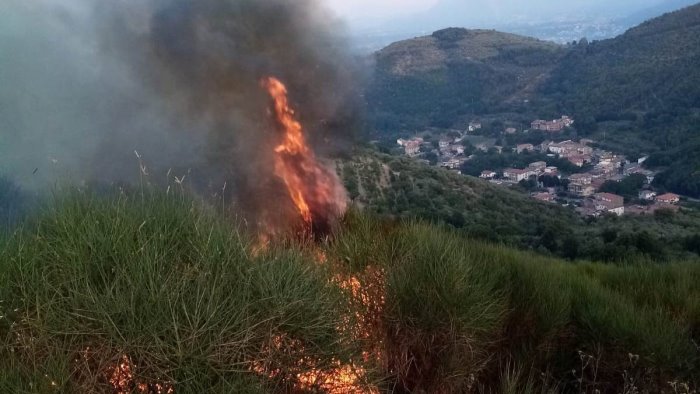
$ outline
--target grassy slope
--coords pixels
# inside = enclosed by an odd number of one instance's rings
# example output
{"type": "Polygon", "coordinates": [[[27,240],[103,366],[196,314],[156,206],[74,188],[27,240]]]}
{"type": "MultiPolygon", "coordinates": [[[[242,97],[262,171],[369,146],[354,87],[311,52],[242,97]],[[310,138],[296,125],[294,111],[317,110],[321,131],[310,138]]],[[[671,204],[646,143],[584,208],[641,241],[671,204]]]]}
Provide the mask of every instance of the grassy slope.
{"type": "Polygon", "coordinates": [[[319,267],[308,246],[287,246],[254,258],[247,238],[216,214],[183,199],[162,197],[99,199],[81,195],[60,199],[18,233],[0,243],[0,392],[55,392],[53,380],[61,392],[110,392],[103,371],[123,354],[130,355],[138,378],[146,383],[164,379],[173,382],[178,393],[225,392],[287,392],[299,360],[304,355],[319,367],[354,356],[367,341],[348,341],[345,332],[337,329],[348,306],[326,268],[331,264],[336,272],[353,273],[366,288],[373,282],[386,301],[382,308],[370,311],[376,323],[368,340],[381,348],[380,363],[367,363],[369,376],[382,378],[395,392],[418,391],[528,392],[545,387],[555,391],[600,389],[621,391],[629,383],[658,392],[675,378],[698,385],[699,352],[694,342],[700,333],[700,265],[692,264],[617,266],[588,263],[575,265],[469,240],[449,230],[420,223],[388,223],[350,213],[335,240],[322,246],[330,263],[319,267]],[[274,382],[249,372],[253,361],[284,372],[274,382]],[[290,339],[289,348],[268,346],[280,335],[290,339]]]}

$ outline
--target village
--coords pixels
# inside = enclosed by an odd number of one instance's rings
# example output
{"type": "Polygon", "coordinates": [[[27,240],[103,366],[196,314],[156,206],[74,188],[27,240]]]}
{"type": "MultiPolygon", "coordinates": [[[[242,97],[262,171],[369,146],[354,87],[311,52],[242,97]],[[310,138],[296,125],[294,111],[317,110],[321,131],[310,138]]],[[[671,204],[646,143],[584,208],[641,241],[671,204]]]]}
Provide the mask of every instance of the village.
{"type": "MultiPolygon", "coordinates": [[[[678,211],[681,196],[670,193],[660,193],[651,186],[656,173],[643,167],[646,156],[630,162],[624,155],[598,148],[594,140],[582,138],[575,141],[570,139],[555,142],[564,130],[574,125],[574,120],[564,114],[560,119],[548,120],[535,120],[521,133],[544,132],[549,137],[539,144],[522,143],[507,147],[495,144],[495,139],[478,137],[483,125],[477,121],[471,121],[464,130],[454,130],[435,132],[397,141],[403,154],[428,164],[442,167],[459,173],[477,155],[501,155],[505,152],[521,155],[538,155],[542,160],[534,161],[521,168],[485,168],[477,177],[503,187],[521,186],[532,198],[545,202],[571,207],[584,217],[595,217],[606,215],[638,215],[653,214],[661,210],[678,211]],[[611,185],[624,183],[630,176],[639,181],[639,188],[631,195],[618,195],[609,191],[611,185]],[[547,161],[562,163],[562,159],[576,170],[563,171],[547,161]],[[438,158],[431,161],[425,157],[438,158]]],[[[503,135],[511,135],[519,132],[515,127],[505,127],[503,135]]]]}

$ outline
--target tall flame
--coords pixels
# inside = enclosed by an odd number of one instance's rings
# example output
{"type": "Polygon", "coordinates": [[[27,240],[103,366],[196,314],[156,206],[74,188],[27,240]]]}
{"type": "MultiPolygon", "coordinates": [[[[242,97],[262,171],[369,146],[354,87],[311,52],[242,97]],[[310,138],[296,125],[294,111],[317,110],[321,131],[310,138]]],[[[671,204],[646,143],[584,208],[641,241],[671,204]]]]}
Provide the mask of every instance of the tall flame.
{"type": "Polygon", "coordinates": [[[305,232],[327,231],[331,220],[338,215],[343,213],[346,207],[346,200],[343,186],[334,172],[323,166],[317,159],[306,140],[303,127],[297,118],[294,110],[289,104],[287,87],[278,79],[271,76],[262,80],[261,84],[267,90],[273,101],[273,114],[282,136],[281,142],[274,150],[274,174],[283,181],[291,199],[295,206],[303,222],[305,232]]]}

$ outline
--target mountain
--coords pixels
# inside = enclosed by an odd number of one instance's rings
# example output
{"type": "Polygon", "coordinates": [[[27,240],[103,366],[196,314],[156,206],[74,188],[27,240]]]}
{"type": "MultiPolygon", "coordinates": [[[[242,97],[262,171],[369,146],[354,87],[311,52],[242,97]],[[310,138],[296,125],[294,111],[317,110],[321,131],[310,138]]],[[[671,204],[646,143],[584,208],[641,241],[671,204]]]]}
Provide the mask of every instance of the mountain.
{"type": "Polygon", "coordinates": [[[437,31],[433,35],[395,43],[375,54],[376,67],[373,80],[367,91],[368,106],[375,129],[385,134],[420,129],[428,126],[464,128],[464,124],[475,117],[502,120],[506,117],[522,124],[536,118],[569,114],[576,118],[578,135],[587,135],[603,141],[607,147],[632,156],[652,155],[647,165],[663,171],[656,181],[658,187],[700,199],[700,155],[695,154],[700,147],[700,3],[647,21],[615,38],[599,41],[582,40],[574,45],[563,46],[517,35],[484,30],[449,29],[437,31]]]}
{"type": "Polygon", "coordinates": [[[375,73],[367,94],[370,107],[379,128],[414,127],[428,124],[450,126],[455,119],[464,114],[482,112],[501,105],[525,100],[533,93],[535,88],[566,52],[563,46],[531,38],[488,30],[471,30],[454,28],[438,31],[429,36],[398,42],[376,53],[374,59],[376,63],[375,73]]]}
{"type": "Polygon", "coordinates": [[[700,197],[700,157],[696,154],[700,148],[700,40],[700,4],[645,22],[614,39],[590,43],[580,43],[567,52],[541,88],[542,98],[560,111],[570,113],[593,127],[585,132],[605,133],[610,143],[640,153],[652,153],[647,165],[668,169],[657,178],[657,185],[682,194],[700,197]]]}

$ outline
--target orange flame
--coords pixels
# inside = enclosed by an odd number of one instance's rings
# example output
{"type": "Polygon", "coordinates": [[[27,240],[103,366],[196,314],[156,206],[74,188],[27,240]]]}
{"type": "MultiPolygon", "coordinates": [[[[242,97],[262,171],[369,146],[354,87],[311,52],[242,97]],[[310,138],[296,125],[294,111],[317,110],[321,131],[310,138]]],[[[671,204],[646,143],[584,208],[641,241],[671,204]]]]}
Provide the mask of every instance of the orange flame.
{"type": "Polygon", "coordinates": [[[273,100],[273,110],[276,122],[282,134],[282,141],[274,150],[274,167],[275,175],[283,181],[292,200],[302,220],[307,234],[319,229],[326,231],[333,217],[342,214],[346,207],[346,200],[343,186],[334,172],[325,167],[318,161],[306,140],[303,127],[297,118],[294,110],[289,104],[287,88],[281,81],[273,77],[269,77],[262,80],[261,84],[267,91],[273,100]]]}

